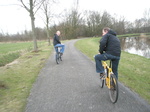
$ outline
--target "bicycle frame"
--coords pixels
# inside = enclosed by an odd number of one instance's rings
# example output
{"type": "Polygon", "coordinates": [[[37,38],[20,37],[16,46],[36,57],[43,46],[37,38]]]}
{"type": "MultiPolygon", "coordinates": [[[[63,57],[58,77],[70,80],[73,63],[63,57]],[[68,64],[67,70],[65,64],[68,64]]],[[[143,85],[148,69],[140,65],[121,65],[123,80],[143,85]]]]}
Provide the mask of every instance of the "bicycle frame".
{"type": "Polygon", "coordinates": [[[60,51],[61,47],[56,47],[57,51],[56,49],[56,53],[60,53],[60,51]]]}
{"type": "Polygon", "coordinates": [[[104,73],[105,73],[104,77],[100,78],[101,80],[101,87],[102,89],[105,81],[105,85],[108,87],[109,91],[109,94],[110,98],[113,103],[116,103],[118,99],[118,93],[119,95],[118,90],[118,82],[116,77],[112,70],[112,66],[111,61],[110,59],[110,63],[109,67],[108,64],[104,61],[102,62],[104,69],[104,73]]]}
{"type": "Polygon", "coordinates": [[[106,80],[106,86],[110,89],[111,88],[110,83],[110,75],[113,73],[111,67],[111,61],[110,64],[110,68],[104,60],[103,63],[104,70],[108,70],[104,73],[107,73],[105,78],[106,80]]]}

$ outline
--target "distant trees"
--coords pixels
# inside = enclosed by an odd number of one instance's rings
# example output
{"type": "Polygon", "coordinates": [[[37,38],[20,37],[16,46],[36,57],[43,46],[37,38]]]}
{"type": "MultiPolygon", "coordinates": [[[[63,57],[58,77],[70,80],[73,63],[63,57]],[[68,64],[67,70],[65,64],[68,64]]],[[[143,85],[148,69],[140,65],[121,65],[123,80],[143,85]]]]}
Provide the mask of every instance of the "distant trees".
{"type": "Polygon", "coordinates": [[[80,30],[79,26],[80,28],[82,21],[81,23],[82,19],[80,18],[80,14],[77,14],[79,13],[75,10],[71,10],[71,13],[67,14],[66,15],[62,22],[60,22],[60,24],[56,26],[57,28],[55,29],[60,30],[61,30],[62,33],[65,38],[65,39],[69,39],[76,38],[80,35],[77,35],[80,33],[79,28],[80,30]]]}
{"type": "MultiPolygon", "coordinates": [[[[134,22],[126,21],[127,20],[123,17],[119,17],[115,15],[114,16],[110,15],[107,11],[102,12],[92,11],[84,11],[83,13],[79,13],[77,9],[77,8],[71,10],[71,11],[63,13],[64,16],[61,17],[61,21],[59,23],[52,25],[54,26],[49,26],[51,15],[50,11],[49,13],[50,6],[46,6],[48,5],[47,0],[46,0],[43,2],[43,6],[40,8],[44,8],[45,20],[46,28],[42,29],[43,28],[35,28],[34,30],[34,34],[37,40],[46,39],[50,37],[51,35],[51,38],[56,31],[56,30],[60,30],[62,35],[61,34],[62,39],[72,39],[80,37],[86,37],[101,36],[102,32],[102,28],[107,26],[113,29],[117,32],[117,34],[137,33],[149,33],[150,31],[150,9],[146,10],[145,10],[143,18],[139,19],[136,19],[134,22]]],[[[23,31],[25,32],[15,34],[15,35],[4,34],[0,34],[0,42],[3,41],[16,40],[23,41],[32,40],[28,37],[31,37],[33,33],[30,31],[23,31]]]]}
{"type": "Polygon", "coordinates": [[[129,21],[126,29],[128,32],[129,33],[149,33],[150,31],[150,8],[146,10],[145,11],[143,14],[143,18],[137,19],[132,23],[130,22],[129,21]]]}
{"type": "MultiPolygon", "coordinates": [[[[0,32],[0,42],[8,42],[13,41],[11,42],[16,41],[30,41],[34,40],[30,37],[32,37],[32,31],[29,31],[25,30],[24,32],[18,33],[12,35],[8,34],[1,34],[0,32]]],[[[35,28],[35,35],[37,40],[43,40],[47,39],[47,34],[46,29],[39,28],[35,28]]]]}
{"type": "MultiPolygon", "coordinates": [[[[55,25],[55,30],[56,29],[62,30],[64,39],[68,39],[80,37],[87,37],[100,36],[102,32],[101,32],[103,28],[104,27],[108,26],[113,29],[119,34],[124,34],[126,31],[125,25],[126,23],[125,19],[123,17],[118,19],[114,17],[113,17],[106,11],[105,11],[101,13],[96,11],[86,11],[82,14],[77,12],[76,10],[72,10],[68,15],[67,13],[63,21],[64,22],[59,23],[56,27],[55,25]]],[[[52,30],[54,27],[51,27],[52,30]]]]}

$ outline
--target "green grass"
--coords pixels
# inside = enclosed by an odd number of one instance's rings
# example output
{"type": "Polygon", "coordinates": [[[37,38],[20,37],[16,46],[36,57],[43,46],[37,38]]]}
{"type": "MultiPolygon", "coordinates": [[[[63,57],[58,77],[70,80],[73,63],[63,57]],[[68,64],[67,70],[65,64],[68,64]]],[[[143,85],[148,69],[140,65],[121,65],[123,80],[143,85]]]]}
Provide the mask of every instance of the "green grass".
{"type": "Polygon", "coordinates": [[[150,33],[133,33],[135,34],[130,34],[118,35],[118,37],[128,37],[139,36],[146,35],[150,35],[150,33]]]}
{"type": "MultiPolygon", "coordinates": [[[[150,71],[149,66],[150,68],[150,59],[145,58],[141,56],[136,55],[127,53],[122,51],[121,58],[119,66],[119,81],[120,81],[126,85],[128,87],[137,93],[146,100],[150,103],[150,74],[149,76],[150,71]]],[[[100,38],[87,38],[89,39],[80,40],[76,42],[75,46],[90,58],[93,60],[94,60],[93,56],[98,53],[99,45],[98,40],[99,42],[100,38]]]]}
{"type": "Polygon", "coordinates": [[[8,54],[2,55],[0,55],[0,67],[3,66],[4,66],[9,63],[13,61],[18,58],[19,58],[20,54],[21,56],[20,52],[13,52],[8,54]]]}
{"type": "MultiPolygon", "coordinates": [[[[27,98],[30,92],[30,90],[41,69],[49,56],[51,52],[53,47],[51,46],[47,46],[47,44],[46,42],[42,42],[42,44],[39,48],[39,52],[28,52],[21,56],[17,59],[15,61],[17,62],[12,65],[1,67],[0,68],[0,112],[20,112],[24,111],[25,106],[27,101],[27,98]]],[[[16,49],[19,47],[17,47],[13,50],[21,50],[21,47],[20,49],[16,49]]],[[[3,51],[3,53],[8,53],[5,51],[3,51]]],[[[20,46],[25,43],[23,43],[19,45],[20,46]]],[[[22,48],[23,49],[27,47],[22,48]]],[[[11,51],[13,51],[12,49],[11,51]]]]}
{"type": "Polygon", "coordinates": [[[0,55],[12,52],[22,50],[24,50],[27,49],[25,50],[29,49],[29,50],[33,48],[32,45],[33,47],[33,42],[17,42],[15,43],[0,43],[0,47],[1,51],[0,49],[0,55]]]}
{"type": "MultiPolygon", "coordinates": [[[[19,58],[19,56],[26,52],[28,52],[32,50],[33,48],[33,42],[19,42],[15,43],[0,43],[0,50],[1,48],[0,53],[0,67],[3,66],[4,66],[9,63],[13,61],[18,58],[19,58]]],[[[41,41],[39,41],[38,44],[38,46],[42,46],[43,42],[41,41]]]]}

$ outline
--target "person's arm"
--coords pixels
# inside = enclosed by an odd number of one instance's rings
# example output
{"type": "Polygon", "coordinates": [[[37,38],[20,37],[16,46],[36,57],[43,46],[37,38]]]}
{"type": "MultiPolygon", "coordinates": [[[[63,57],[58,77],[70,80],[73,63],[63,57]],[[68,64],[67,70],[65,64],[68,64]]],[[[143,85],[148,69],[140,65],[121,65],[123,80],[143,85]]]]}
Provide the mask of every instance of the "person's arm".
{"type": "Polygon", "coordinates": [[[100,54],[104,54],[103,53],[104,50],[105,52],[107,43],[108,37],[107,33],[106,35],[104,35],[100,41],[99,50],[100,54]]]}

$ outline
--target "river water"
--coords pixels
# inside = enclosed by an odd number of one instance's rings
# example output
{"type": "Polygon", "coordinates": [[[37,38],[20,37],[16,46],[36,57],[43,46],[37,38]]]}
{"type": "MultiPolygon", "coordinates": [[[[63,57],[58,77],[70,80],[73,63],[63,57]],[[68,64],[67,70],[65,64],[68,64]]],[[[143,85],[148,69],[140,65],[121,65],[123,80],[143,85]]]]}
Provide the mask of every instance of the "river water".
{"type": "Polygon", "coordinates": [[[135,54],[146,57],[146,58],[150,58],[150,37],[122,37],[120,38],[121,46],[122,50],[130,53],[135,54]]]}

